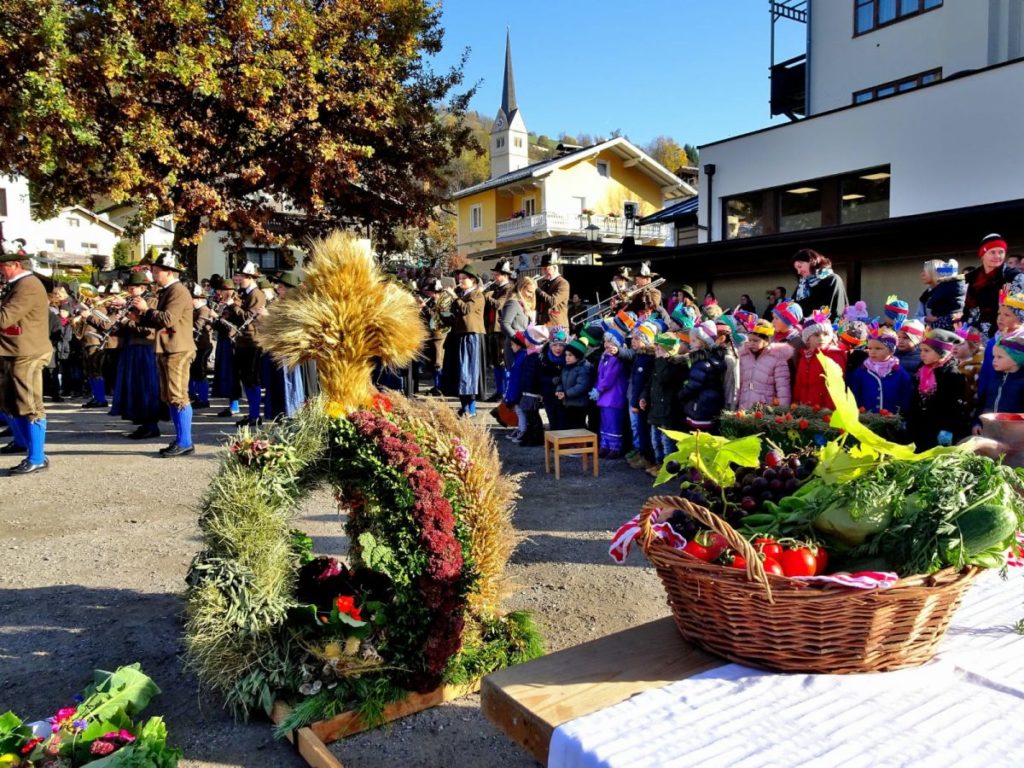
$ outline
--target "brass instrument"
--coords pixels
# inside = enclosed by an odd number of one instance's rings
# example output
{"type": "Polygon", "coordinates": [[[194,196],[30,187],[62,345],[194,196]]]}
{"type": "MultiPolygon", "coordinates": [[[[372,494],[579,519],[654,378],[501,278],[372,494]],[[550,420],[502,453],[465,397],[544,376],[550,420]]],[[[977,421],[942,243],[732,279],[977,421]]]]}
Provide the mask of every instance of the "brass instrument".
{"type": "MultiPolygon", "coordinates": [[[[118,312],[112,321],[110,325],[101,336],[99,344],[100,348],[104,349],[109,339],[113,334],[126,319],[131,312],[135,311],[133,304],[129,300],[118,312]]],[[[141,298],[146,301],[152,298],[152,294],[148,289],[142,294],[141,298]]],[[[105,300],[108,302],[120,298],[128,298],[127,291],[123,297],[121,294],[116,295],[105,300]]]]}
{"type": "Polygon", "coordinates": [[[657,288],[666,282],[666,278],[661,277],[644,286],[635,286],[625,291],[613,295],[601,301],[595,305],[579,312],[570,318],[570,324],[574,326],[578,324],[589,316],[593,316],[595,321],[602,319],[609,314],[611,302],[618,301],[624,303],[628,303],[637,295],[645,290],[657,288]]]}

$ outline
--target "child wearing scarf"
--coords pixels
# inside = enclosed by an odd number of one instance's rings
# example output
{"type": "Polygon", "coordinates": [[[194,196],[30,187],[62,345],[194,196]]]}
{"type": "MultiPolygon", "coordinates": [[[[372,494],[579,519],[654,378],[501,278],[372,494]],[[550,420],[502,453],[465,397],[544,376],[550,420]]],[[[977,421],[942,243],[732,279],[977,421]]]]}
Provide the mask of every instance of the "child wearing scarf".
{"type": "Polygon", "coordinates": [[[847,376],[862,365],[867,356],[866,345],[868,334],[868,326],[866,322],[859,320],[848,320],[845,326],[840,332],[838,342],[840,348],[847,352],[847,360],[845,374],[847,376]]]}
{"type": "Polygon", "coordinates": [[[995,375],[993,364],[993,354],[995,346],[1003,336],[1017,333],[1024,325],[1024,293],[1014,293],[1004,290],[999,297],[999,306],[995,319],[995,326],[997,330],[986,345],[977,384],[979,403],[982,397],[981,393],[991,388],[995,375]]]}
{"type": "Polygon", "coordinates": [[[978,408],[975,414],[972,433],[981,434],[980,416],[985,413],[1019,413],[1024,411],[1024,337],[1024,330],[1000,337],[993,349],[992,364],[994,373],[990,381],[983,389],[979,389],[978,408]]]}
{"type": "Polygon", "coordinates": [[[919,346],[924,336],[925,330],[923,322],[915,319],[905,321],[897,330],[897,346],[895,354],[900,363],[901,367],[913,376],[922,365],[919,346]]]}
{"type": "Polygon", "coordinates": [[[599,362],[595,387],[590,391],[590,399],[596,402],[600,412],[599,456],[603,458],[614,459],[622,458],[624,451],[624,433],[626,424],[628,399],[627,394],[629,379],[629,364],[620,357],[619,353],[625,343],[624,335],[614,327],[607,327],[604,336],[604,351],[599,362]]]}
{"type": "Polygon", "coordinates": [[[846,352],[836,345],[834,331],[829,321],[827,307],[814,313],[802,330],[803,349],[797,354],[797,367],[792,394],[794,402],[818,408],[834,409],[834,404],[825,386],[824,369],[817,356],[818,351],[839,365],[841,370],[845,370],[846,360],[846,352]]]}
{"type": "Polygon", "coordinates": [[[921,365],[915,377],[915,385],[907,417],[907,425],[910,438],[918,450],[924,450],[940,444],[952,444],[967,436],[968,432],[966,415],[968,408],[965,396],[965,380],[958,368],[954,353],[961,340],[954,332],[940,329],[933,329],[925,333],[920,346],[921,365]]]}
{"type": "Polygon", "coordinates": [[[859,406],[873,412],[905,413],[909,406],[913,386],[911,377],[901,366],[894,354],[897,342],[897,334],[893,329],[873,323],[868,335],[867,350],[868,356],[863,365],[848,377],[847,383],[859,406]]]}
{"type": "Polygon", "coordinates": [[[513,364],[508,374],[504,399],[507,404],[514,408],[519,420],[519,429],[507,437],[522,446],[534,446],[543,444],[543,425],[539,411],[541,404],[538,382],[539,353],[547,341],[549,332],[546,326],[532,325],[514,335],[511,346],[514,356],[513,364]]]}
{"type": "Polygon", "coordinates": [[[955,332],[960,340],[954,352],[954,356],[957,361],[959,371],[964,375],[966,391],[965,395],[968,403],[975,404],[978,385],[978,378],[984,359],[984,352],[981,333],[978,329],[967,326],[963,326],[955,332]]]}
{"type": "Polygon", "coordinates": [[[689,428],[712,432],[717,426],[721,411],[724,405],[724,385],[725,371],[724,350],[717,344],[718,330],[713,322],[707,321],[694,326],[690,333],[689,375],[680,393],[683,405],[683,414],[689,428]]]}

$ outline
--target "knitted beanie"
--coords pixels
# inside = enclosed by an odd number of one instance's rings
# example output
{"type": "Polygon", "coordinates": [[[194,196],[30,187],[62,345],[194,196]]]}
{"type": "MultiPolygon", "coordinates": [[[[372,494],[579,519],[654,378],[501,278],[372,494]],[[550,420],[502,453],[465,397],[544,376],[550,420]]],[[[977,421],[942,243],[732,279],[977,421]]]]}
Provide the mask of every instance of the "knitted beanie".
{"type": "Polygon", "coordinates": [[[789,328],[798,327],[803,319],[803,311],[798,303],[791,301],[781,301],[772,310],[774,316],[784,322],[789,328]]]}

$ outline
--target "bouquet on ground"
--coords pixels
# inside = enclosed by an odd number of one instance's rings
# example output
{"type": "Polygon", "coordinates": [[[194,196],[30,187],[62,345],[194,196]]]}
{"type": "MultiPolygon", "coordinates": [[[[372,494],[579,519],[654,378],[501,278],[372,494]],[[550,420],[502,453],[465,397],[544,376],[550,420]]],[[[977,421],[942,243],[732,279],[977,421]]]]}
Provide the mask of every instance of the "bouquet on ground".
{"type": "Polygon", "coordinates": [[[117,669],[114,673],[96,670],[93,683],[74,699],[74,704],[58,709],[55,714],[45,720],[26,723],[11,711],[0,716],[0,765],[4,768],[117,768],[133,766],[152,768],[176,768],[182,752],[167,746],[167,728],[161,717],[152,717],[144,722],[136,719],[160,689],[141,671],[139,663],[117,669]]]}

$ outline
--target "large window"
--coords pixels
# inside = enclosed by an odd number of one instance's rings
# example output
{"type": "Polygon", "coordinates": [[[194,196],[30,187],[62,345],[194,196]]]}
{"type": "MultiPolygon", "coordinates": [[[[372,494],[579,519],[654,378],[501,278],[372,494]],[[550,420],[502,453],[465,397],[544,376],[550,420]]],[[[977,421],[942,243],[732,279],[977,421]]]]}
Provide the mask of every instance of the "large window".
{"type": "Polygon", "coordinates": [[[871,172],[848,175],[840,179],[840,220],[843,224],[884,219],[889,217],[890,173],[886,170],[877,170],[871,172]]]}
{"type": "Polygon", "coordinates": [[[784,186],[745,193],[723,199],[724,239],[735,239],[885,219],[889,217],[890,181],[890,166],[881,166],[829,177],[794,182],[784,186]]]}
{"type": "Polygon", "coordinates": [[[859,35],[869,32],[879,27],[894,23],[904,19],[942,6],[944,0],[854,0],[854,34],[859,35]]]}
{"type": "Polygon", "coordinates": [[[938,68],[859,91],[853,93],[853,104],[860,104],[906,92],[927,85],[941,81],[942,69],[938,68]]]}
{"type": "Polygon", "coordinates": [[[482,218],[482,206],[478,204],[479,205],[473,205],[470,209],[470,226],[471,230],[481,230],[483,225],[482,218]]]}
{"type": "Polygon", "coordinates": [[[765,234],[764,209],[763,205],[764,193],[758,192],[734,197],[725,200],[726,232],[727,239],[744,238],[765,234]]]}
{"type": "Polygon", "coordinates": [[[243,252],[245,261],[249,261],[254,263],[262,270],[282,270],[286,268],[282,256],[281,248],[274,248],[246,247],[243,252]]]}

